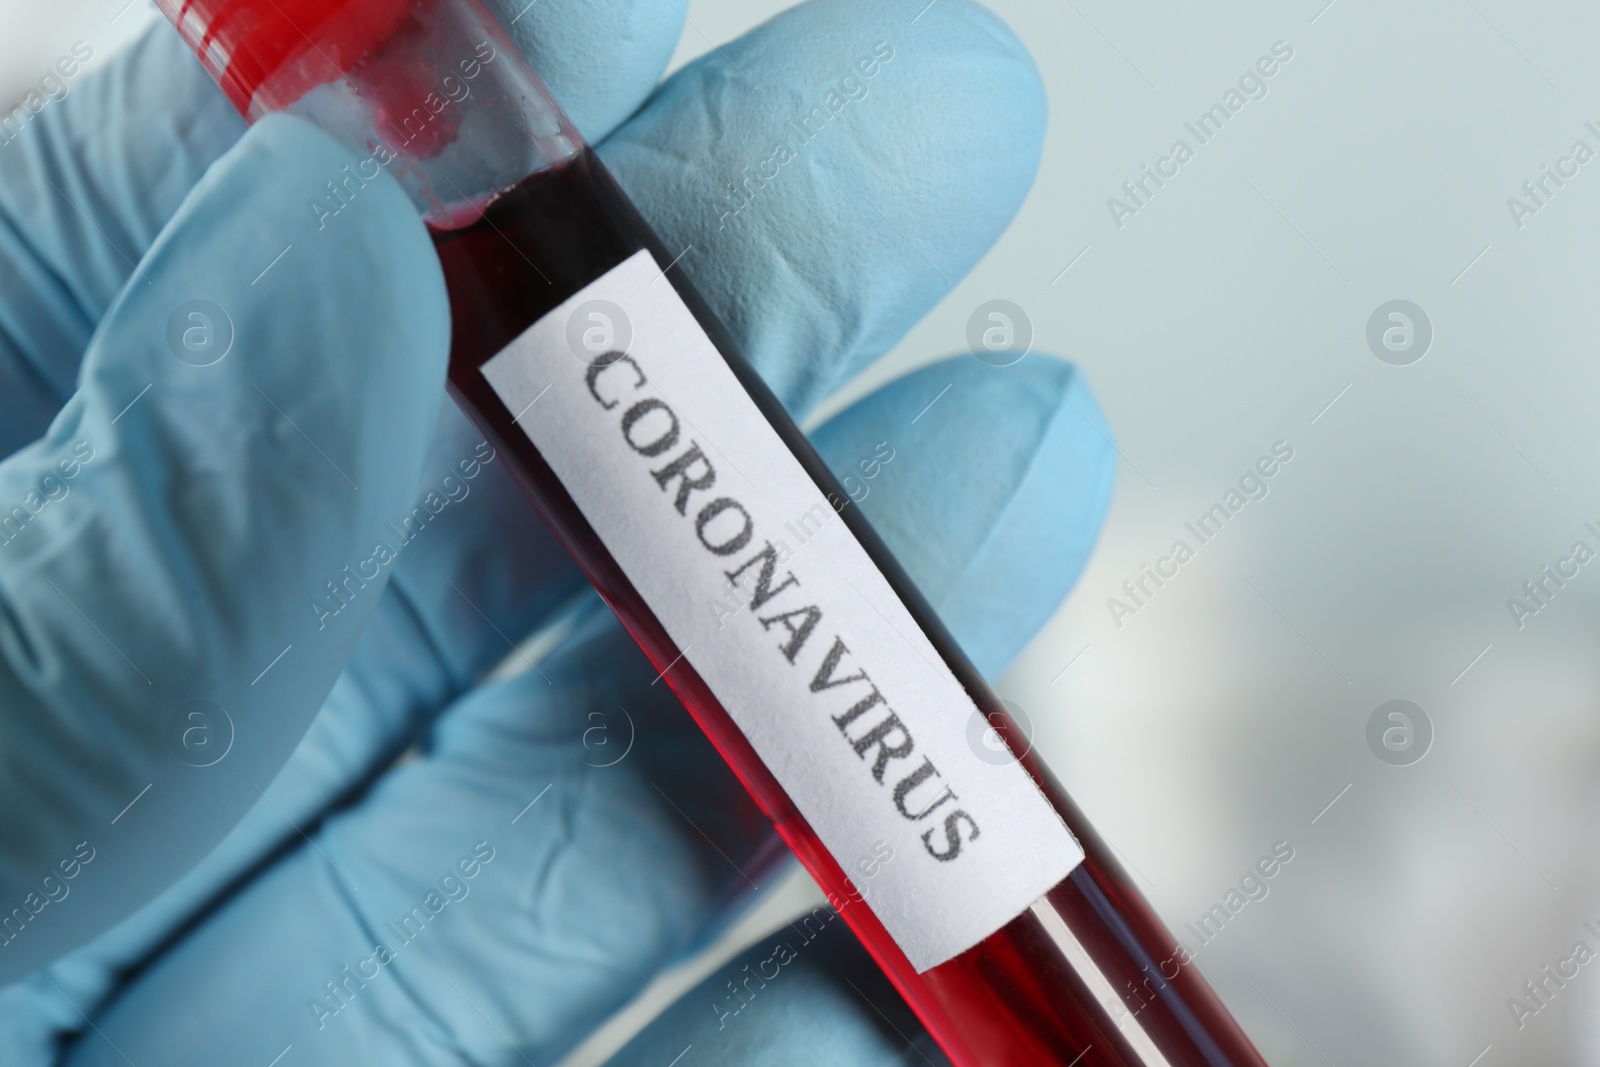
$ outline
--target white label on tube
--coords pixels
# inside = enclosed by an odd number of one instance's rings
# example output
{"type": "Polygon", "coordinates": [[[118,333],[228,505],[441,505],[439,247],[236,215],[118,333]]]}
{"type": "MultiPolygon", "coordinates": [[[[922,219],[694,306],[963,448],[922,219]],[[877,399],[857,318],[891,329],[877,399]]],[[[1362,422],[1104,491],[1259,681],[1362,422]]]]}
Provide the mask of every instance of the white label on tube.
{"type": "Polygon", "coordinates": [[[982,743],[986,722],[880,571],[751,399],[647,251],[640,251],[539,320],[483,366],[483,373],[687,660],[712,691],[919,973],[960,954],[1017,916],[1080,863],[1084,853],[1023,768],[982,743]]]}

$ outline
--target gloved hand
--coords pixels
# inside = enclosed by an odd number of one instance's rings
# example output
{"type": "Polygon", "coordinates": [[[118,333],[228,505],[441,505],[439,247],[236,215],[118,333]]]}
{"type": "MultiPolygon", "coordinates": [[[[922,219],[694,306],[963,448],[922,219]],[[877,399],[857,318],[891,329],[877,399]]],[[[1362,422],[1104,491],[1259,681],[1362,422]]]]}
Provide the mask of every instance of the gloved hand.
{"type": "MultiPolygon", "coordinates": [[[[41,114],[0,159],[0,590],[0,918],[0,977],[25,979],[0,991],[0,1061],[99,1063],[550,1063],[711,931],[770,874],[780,848],[726,769],[511,487],[499,460],[441,398],[449,326],[440,272],[416,212],[388,180],[374,182],[325,230],[306,205],[348,157],[321,133],[291,118],[269,118],[247,133],[168,28],[163,27],[41,114]],[[344,580],[419,499],[432,518],[389,567],[363,584],[344,580]],[[549,649],[532,669],[483,683],[517,638],[543,628],[549,649]],[[330,582],[345,592],[337,614],[319,610],[330,582]]],[[[970,2],[812,0],[690,66],[650,96],[682,21],[672,0],[540,0],[511,23],[517,41],[671,247],[769,383],[800,417],[888,349],[975,263],[1016,211],[1037,166],[1044,107],[1035,70],[1008,30],[970,2]],[[725,183],[769,156],[787,121],[829,100],[844,101],[826,128],[737,212],[725,183]],[[868,82],[855,66],[882,41],[894,54],[868,82]]],[[[1092,397],[1069,365],[1036,355],[1002,369],[963,356],[894,381],[824,423],[813,436],[825,459],[869,490],[860,505],[981,669],[998,673],[1060,603],[1086,558],[1109,498],[1114,458],[1092,397]],[[885,440],[896,458],[862,478],[885,440]]],[[[900,1041],[874,1021],[883,1006],[833,994],[878,979],[849,942],[816,958],[780,1018],[745,1017],[743,1042],[805,1019],[828,1063],[881,1062],[900,1041]]],[[[700,1063],[749,1061],[708,1037],[700,1063]]]]}

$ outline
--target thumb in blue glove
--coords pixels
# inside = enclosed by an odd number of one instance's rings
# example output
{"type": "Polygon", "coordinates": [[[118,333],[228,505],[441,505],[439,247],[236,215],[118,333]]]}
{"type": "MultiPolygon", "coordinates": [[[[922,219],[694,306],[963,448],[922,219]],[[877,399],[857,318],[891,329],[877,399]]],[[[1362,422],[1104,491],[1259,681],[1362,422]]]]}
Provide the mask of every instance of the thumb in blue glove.
{"type": "Polygon", "coordinates": [[[339,225],[320,230],[305,205],[323,175],[337,174],[349,159],[327,136],[290,119],[261,122],[235,154],[204,178],[105,317],[85,354],[79,392],[58,412],[44,437],[0,462],[0,496],[6,520],[0,568],[0,809],[10,812],[0,831],[0,979],[17,978],[104,929],[186,872],[256,802],[321,706],[379,598],[387,570],[357,574],[385,520],[407,512],[439,410],[449,325],[439,269],[415,210],[392,181],[373,182],[339,225]],[[343,608],[318,614],[307,606],[317,592],[343,608]]]}

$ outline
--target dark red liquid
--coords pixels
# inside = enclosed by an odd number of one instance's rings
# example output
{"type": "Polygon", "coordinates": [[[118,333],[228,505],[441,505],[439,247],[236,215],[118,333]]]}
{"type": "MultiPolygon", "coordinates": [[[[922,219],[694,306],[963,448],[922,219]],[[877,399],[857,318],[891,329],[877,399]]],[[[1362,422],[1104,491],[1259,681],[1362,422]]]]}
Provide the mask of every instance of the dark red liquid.
{"type": "MultiPolygon", "coordinates": [[[[830,856],[706,685],[685,660],[664,677],[831,900],[941,1046],[961,1067],[1150,1067],[1263,1067],[1265,1063],[1046,767],[1031,753],[1020,759],[1083,846],[1088,858],[1037,905],[962,955],[918,976],[869,908],[857,901],[846,874],[830,856]]],[[[449,287],[454,326],[450,371],[452,392],[498,450],[548,523],[659,670],[681,659],[669,637],[478,368],[548,311],[640,249],[648,248],[662,266],[673,261],[592,153],[586,151],[563,166],[535,174],[491,202],[482,219],[467,227],[433,234],[449,287]]],[[[1014,736],[1000,702],[953,642],[855,507],[841,512],[955,675],[1004,736],[1014,736]]],[[[773,426],[830,499],[848,498],[772,394],[742,359],[703,301],[685,280],[680,264],[666,275],[773,426]]]]}

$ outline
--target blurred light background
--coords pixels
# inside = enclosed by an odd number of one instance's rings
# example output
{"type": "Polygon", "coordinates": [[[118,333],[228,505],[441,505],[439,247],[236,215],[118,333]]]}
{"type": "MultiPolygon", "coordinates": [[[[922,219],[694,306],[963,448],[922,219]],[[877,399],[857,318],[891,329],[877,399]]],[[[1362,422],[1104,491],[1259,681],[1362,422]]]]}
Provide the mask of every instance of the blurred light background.
{"type": "MultiPolygon", "coordinates": [[[[1275,842],[1290,842],[1295,858],[1199,955],[1202,967],[1274,1065],[1573,1065],[1600,1062],[1600,975],[1584,971],[1520,1029],[1507,1001],[1600,925],[1597,756],[1600,752],[1600,567],[1584,568],[1519,627],[1506,603],[1581,540],[1600,549],[1600,433],[1590,426],[1600,392],[1593,300],[1600,234],[1600,162],[1560,164],[1578,139],[1600,152],[1600,82],[1589,51],[1600,39],[1600,10],[1576,2],[1307,0],[1188,5],[1078,0],[990,0],[1032,48],[1049,88],[1053,117],[1041,175],[1021,217],[985,262],[851,395],[926,361],[965,350],[969,319],[990,299],[1014,302],[1030,321],[1034,348],[1084,366],[1115,430],[1123,460],[1111,522],[1072,600],[998,686],[1035,724],[1037,744],[1175,930],[1213,907],[1275,842]],[[1277,445],[1294,455],[1205,545],[1188,528],[1277,445]],[[1431,324],[1431,344],[1397,352],[1369,344],[1368,318],[1390,300],[1413,301],[1431,324]],[[1276,72],[1240,90],[1250,98],[1205,145],[1187,129],[1278,44],[1276,72]],[[1196,153],[1139,204],[1122,190],[1182,138],[1196,153]],[[1139,605],[1123,591],[1182,539],[1196,554],[1139,605]],[[1507,204],[1548,166],[1570,172],[1519,222],[1507,204]],[[1409,700],[1426,718],[1380,719],[1398,753],[1369,740],[1369,719],[1389,700],[1409,700]]],[[[90,41],[99,62],[155,17],[146,0],[83,0],[51,6],[0,0],[0,98],[17,101],[77,39],[90,41]]],[[[786,7],[775,0],[691,0],[679,64],[786,7]]],[[[790,894],[744,924],[748,934],[805,891],[793,880],[790,894]]],[[[613,1034],[567,1061],[602,1060],[613,1034]]]]}

